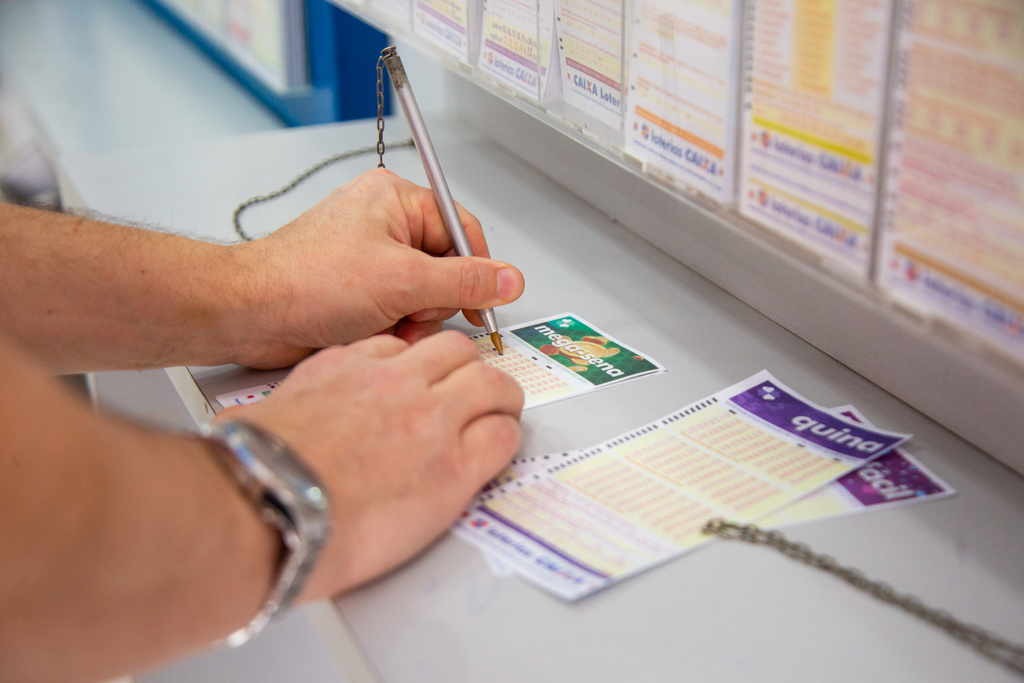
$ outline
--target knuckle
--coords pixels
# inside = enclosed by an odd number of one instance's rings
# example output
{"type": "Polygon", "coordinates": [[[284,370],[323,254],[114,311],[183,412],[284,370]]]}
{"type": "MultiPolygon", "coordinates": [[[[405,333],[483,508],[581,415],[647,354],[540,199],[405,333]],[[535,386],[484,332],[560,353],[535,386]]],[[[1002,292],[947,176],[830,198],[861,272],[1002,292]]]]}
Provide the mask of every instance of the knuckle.
{"type": "Polygon", "coordinates": [[[334,367],[343,362],[348,353],[348,348],[341,346],[333,346],[322,349],[308,358],[302,361],[295,367],[290,376],[297,377],[315,376],[324,369],[334,367]]]}
{"type": "Polygon", "coordinates": [[[489,451],[497,461],[503,465],[516,454],[522,443],[522,427],[519,421],[510,416],[492,416],[487,423],[487,433],[486,437],[489,451]]]}
{"type": "Polygon", "coordinates": [[[442,333],[446,342],[450,344],[465,355],[468,359],[476,359],[480,357],[475,343],[463,333],[453,330],[445,330],[442,333]]]}
{"type": "Polygon", "coordinates": [[[386,184],[391,182],[396,175],[389,170],[381,168],[373,168],[366,171],[356,178],[356,182],[374,185],[379,184],[386,184]]]}
{"type": "Polygon", "coordinates": [[[457,276],[459,291],[464,301],[473,302],[483,302],[489,300],[491,293],[491,284],[488,279],[485,270],[474,261],[470,259],[460,259],[457,276]]]}
{"type": "Polygon", "coordinates": [[[482,369],[482,375],[481,382],[486,388],[491,395],[511,399],[513,403],[517,401],[522,402],[523,391],[519,385],[512,377],[502,370],[489,366],[481,360],[479,363],[482,369]]]}
{"type": "Polygon", "coordinates": [[[411,411],[404,423],[408,434],[420,444],[433,444],[444,438],[445,430],[445,420],[439,419],[438,410],[434,407],[425,407],[421,410],[411,411]]]}
{"type": "Polygon", "coordinates": [[[380,363],[375,366],[371,373],[371,381],[384,391],[389,393],[402,390],[402,386],[407,380],[407,373],[400,367],[394,363],[380,363]]]}
{"type": "Polygon", "coordinates": [[[396,269],[389,277],[388,294],[396,302],[401,310],[400,315],[405,315],[412,312],[412,307],[420,294],[425,276],[422,265],[414,261],[396,269]]]}

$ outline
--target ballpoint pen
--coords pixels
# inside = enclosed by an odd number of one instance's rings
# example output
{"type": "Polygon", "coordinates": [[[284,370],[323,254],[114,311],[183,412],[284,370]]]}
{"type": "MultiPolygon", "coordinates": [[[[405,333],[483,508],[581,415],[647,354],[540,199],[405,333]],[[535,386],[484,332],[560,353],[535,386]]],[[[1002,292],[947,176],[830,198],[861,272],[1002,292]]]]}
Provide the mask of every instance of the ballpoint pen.
{"type": "MultiPolygon", "coordinates": [[[[416,146],[419,151],[428,180],[444,222],[457,254],[461,256],[473,256],[472,250],[469,244],[462,224],[410,85],[396,47],[391,46],[381,51],[381,58],[387,69],[393,85],[409,124],[416,146]]],[[[504,352],[493,309],[487,308],[478,311],[495,348],[500,355],[504,352]]]]}

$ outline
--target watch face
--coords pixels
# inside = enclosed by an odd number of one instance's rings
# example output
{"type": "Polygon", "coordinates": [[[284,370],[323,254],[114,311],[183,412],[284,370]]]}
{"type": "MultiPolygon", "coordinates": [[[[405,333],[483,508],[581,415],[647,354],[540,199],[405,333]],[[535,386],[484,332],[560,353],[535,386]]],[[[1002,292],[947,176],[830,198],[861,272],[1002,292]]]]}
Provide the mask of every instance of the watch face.
{"type": "Polygon", "coordinates": [[[269,471],[268,475],[278,480],[299,499],[318,509],[326,509],[326,495],[318,478],[288,447],[284,442],[274,435],[257,428],[250,427],[245,433],[253,451],[269,471]]]}
{"type": "Polygon", "coordinates": [[[329,528],[328,503],[326,493],[317,476],[277,437],[250,424],[238,422],[224,422],[217,426],[235,457],[240,469],[245,471],[237,473],[246,485],[285,515],[299,529],[321,540],[325,539],[329,528]]]}

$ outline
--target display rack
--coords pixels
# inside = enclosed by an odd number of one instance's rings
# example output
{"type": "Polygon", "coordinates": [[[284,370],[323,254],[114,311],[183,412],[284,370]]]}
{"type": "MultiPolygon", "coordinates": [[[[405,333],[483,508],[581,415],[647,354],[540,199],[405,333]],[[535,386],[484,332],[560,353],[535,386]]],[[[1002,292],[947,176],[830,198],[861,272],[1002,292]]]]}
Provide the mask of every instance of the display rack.
{"type": "Polygon", "coordinates": [[[394,8],[403,3],[334,1],[340,6],[447,68],[450,103],[479,129],[542,172],[767,316],[1015,469],[1024,473],[1024,421],[1019,419],[1024,405],[1024,367],[987,341],[924,311],[897,302],[867,278],[742,216],[731,203],[721,203],[670,178],[622,149],[621,135],[588,121],[563,103],[523,95],[481,69],[472,57],[464,59],[424,38],[394,8]]]}

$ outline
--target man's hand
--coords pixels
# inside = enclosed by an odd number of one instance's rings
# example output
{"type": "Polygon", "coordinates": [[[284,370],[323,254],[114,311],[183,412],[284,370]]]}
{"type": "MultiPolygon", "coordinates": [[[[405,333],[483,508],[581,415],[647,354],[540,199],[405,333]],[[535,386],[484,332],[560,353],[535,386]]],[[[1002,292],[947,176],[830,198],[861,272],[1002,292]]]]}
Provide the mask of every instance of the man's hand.
{"type": "Polygon", "coordinates": [[[272,235],[250,243],[227,246],[73,216],[0,203],[0,288],[11,296],[0,297],[0,328],[57,372],[237,363],[254,367],[282,367],[294,364],[312,351],[386,332],[412,342],[439,330],[442,321],[464,308],[473,323],[480,324],[474,309],[499,306],[517,298],[523,290],[523,275],[511,265],[490,260],[478,220],[459,209],[475,258],[437,258],[452,254],[452,246],[431,191],[402,179],[387,170],[368,171],[272,235]]]}
{"type": "Polygon", "coordinates": [[[307,600],[334,595],[393,568],[423,548],[451,524],[476,491],[514,455],[521,441],[519,418],[523,403],[523,391],[510,376],[481,362],[474,344],[461,334],[450,330],[411,345],[397,337],[381,335],[344,347],[329,348],[298,365],[281,387],[260,403],[220,413],[260,425],[286,441],[318,473],[327,488],[332,505],[334,532],[302,596],[307,600]]]}
{"type": "MultiPolygon", "coordinates": [[[[0,369],[9,387],[0,399],[0,498],[5,504],[0,520],[0,645],[0,680],[108,680],[198,649],[248,623],[266,599],[280,561],[281,536],[264,522],[220,462],[219,448],[190,434],[169,434],[99,414],[64,389],[0,330],[0,369]]],[[[519,447],[523,393],[511,377],[482,363],[472,341],[452,330],[411,345],[389,334],[325,350],[299,365],[281,387],[261,403],[227,412],[276,433],[294,448],[322,479],[332,503],[333,531],[301,597],[304,601],[334,595],[391,569],[417,552],[448,527],[483,483],[499,471],[519,447]]]]}
{"type": "Polygon", "coordinates": [[[438,331],[442,322],[463,308],[472,324],[481,324],[475,310],[507,304],[520,296],[524,286],[523,275],[510,264],[490,260],[479,220],[458,206],[474,258],[435,258],[454,255],[453,247],[431,191],[377,168],[338,189],[311,210],[269,236],[237,247],[250,292],[241,296],[259,323],[252,326],[252,338],[236,362],[255,367],[274,367],[293,363],[313,350],[387,332],[411,342],[438,331]]]}

